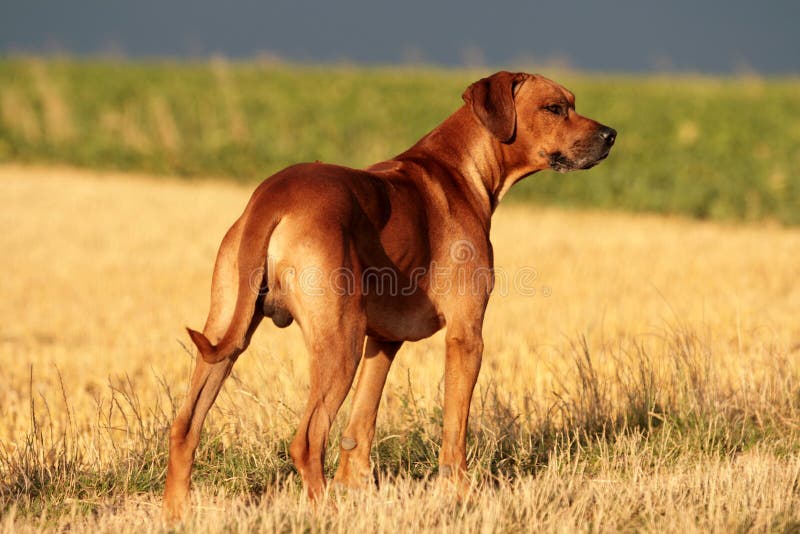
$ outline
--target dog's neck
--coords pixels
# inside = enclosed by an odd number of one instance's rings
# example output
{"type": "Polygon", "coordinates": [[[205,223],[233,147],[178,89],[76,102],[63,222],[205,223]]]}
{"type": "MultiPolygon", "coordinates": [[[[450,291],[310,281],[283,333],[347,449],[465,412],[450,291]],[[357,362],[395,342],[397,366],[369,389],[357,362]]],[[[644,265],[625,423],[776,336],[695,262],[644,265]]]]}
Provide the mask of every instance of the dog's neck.
{"type": "Polygon", "coordinates": [[[449,175],[457,179],[465,190],[471,202],[488,221],[500,201],[513,184],[537,170],[520,165],[508,160],[503,144],[479,123],[467,106],[463,106],[405,153],[401,154],[397,159],[411,160],[416,152],[431,155],[425,160],[436,160],[449,175]]]}

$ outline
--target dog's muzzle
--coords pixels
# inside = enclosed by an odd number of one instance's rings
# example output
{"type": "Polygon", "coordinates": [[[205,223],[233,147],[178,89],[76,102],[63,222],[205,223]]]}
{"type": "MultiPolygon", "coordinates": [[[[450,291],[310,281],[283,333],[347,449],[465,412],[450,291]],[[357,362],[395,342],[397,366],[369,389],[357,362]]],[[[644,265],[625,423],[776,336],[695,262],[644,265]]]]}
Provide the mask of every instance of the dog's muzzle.
{"type": "Polygon", "coordinates": [[[585,170],[593,167],[608,157],[612,146],[614,145],[618,133],[615,129],[605,126],[601,126],[590,138],[578,143],[574,146],[572,151],[576,156],[571,157],[559,151],[549,154],[549,165],[551,169],[561,173],[568,172],[574,170],[585,170]]]}

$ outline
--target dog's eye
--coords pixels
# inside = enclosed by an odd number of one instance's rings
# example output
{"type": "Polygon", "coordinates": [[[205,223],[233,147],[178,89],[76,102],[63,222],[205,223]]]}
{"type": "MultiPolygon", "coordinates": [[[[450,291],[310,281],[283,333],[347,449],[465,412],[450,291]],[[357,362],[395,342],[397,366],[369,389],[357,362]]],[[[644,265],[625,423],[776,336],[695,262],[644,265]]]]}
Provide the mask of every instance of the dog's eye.
{"type": "Polygon", "coordinates": [[[545,111],[546,110],[549,112],[559,116],[563,114],[563,109],[560,105],[554,104],[550,105],[544,107],[545,111]]]}

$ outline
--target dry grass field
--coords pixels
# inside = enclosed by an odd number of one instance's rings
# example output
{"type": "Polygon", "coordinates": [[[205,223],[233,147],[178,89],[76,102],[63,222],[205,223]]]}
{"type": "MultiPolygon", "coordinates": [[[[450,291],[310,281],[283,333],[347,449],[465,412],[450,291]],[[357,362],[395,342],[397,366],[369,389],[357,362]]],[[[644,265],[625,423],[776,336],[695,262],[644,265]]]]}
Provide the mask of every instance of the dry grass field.
{"type": "MultiPolygon", "coordinates": [[[[465,502],[454,501],[435,481],[442,399],[443,343],[440,336],[402,348],[386,389],[373,456],[380,485],[375,491],[331,495],[329,504],[315,510],[303,498],[285,452],[308,390],[307,358],[297,326],[281,331],[265,323],[237,364],[209,418],[198,456],[190,531],[474,532],[513,531],[797,531],[800,527],[800,230],[766,225],[723,225],[662,217],[510,206],[500,206],[492,228],[497,266],[510,281],[525,268],[530,295],[500,283],[486,318],[484,365],[473,405],[469,451],[476,492],[465,502]]],[[[185,181],[64,169],[0,166],[0,519],[0,531],[72,530],[121,533],[160,530],[159,507],[166,462],[166,432],[193,365],[183,325],[200,327],[205,319],[213,258],[222,235],[242,210],[252,187],[212,181],[185,181]]],[[[338,434],[348,404],[335,425],[328,467],[336,466],[338,434]]]]}

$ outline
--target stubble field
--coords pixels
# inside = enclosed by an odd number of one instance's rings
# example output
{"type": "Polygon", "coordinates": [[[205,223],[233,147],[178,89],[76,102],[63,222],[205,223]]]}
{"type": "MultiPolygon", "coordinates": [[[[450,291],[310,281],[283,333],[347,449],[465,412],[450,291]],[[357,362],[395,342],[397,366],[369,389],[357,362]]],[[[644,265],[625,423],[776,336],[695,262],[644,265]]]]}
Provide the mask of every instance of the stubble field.
{"type": "MultiPolygon", "coordinates": [[[[440,336],[403,347],[386,387],[373,455],[379,486],[375,491],[331,495],[328,504],[314,510],[303,497],[286,451],[308,391],[307,358],[298,327],[280,331],[265,322],[238,363],[211,413],[197,457],[190,531],[327,531],[337,532],[468,531],[796,531],[800,520],[800,230],[762,224],[743,226],[690,221],[685,219],[510,205],[499,207],[492,231],[497,266],[510,276],[526,271],[526,291],[500,287],[490,304],[484,328],[485,356],[472,410],[469,452],[475,491],[465,502],[454,501],[435,481],[442,403],[443,341],[440,336]]],[[[200,327],[205,319],[213,258],[221,237],[244,206],[252,187],[211,180],[195,182],[57,168],[5,166],[0,167],[0,414],[0,527],[3,531],[70,530],[120,533],[157,530],[166,463],[167,427],[184,394],[193,359],[183,325],[200,327]]],[[[337,462],[338,436],[348,409],[346,404],[335,424],[327,463],[331,473],[337,462]]]]}

